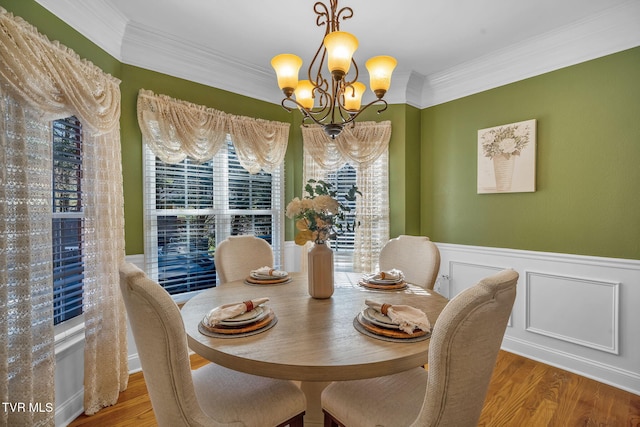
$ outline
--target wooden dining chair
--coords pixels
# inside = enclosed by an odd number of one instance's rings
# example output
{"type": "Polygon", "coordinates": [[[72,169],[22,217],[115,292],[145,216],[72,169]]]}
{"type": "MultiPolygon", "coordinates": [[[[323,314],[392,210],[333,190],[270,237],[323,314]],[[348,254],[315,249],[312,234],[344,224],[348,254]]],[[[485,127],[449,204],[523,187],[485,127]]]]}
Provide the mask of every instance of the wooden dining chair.
{"type": "Polygon", "coordinates": [[[218,278],[220,284],[243,279],[247,277],[251,271],[264,266],[274,267],[274,254],[271,246],[266,240],[250,235],[242,235],[240,236],[231,236],[221,242],[216,249],[214,259],[218,278]]]}
{"type": "Polygon", "coordinates": [[[325,414],[325,427],[345,426],[352,427],[378,426],[383,427],[401,426],[424,427],[473,427],[477,426],[490,380],[515,298],[518,273],[512,270],[505,270],[488,277],[454,297],[446,306],[435,323],[429,345],[428,370],[417,368],[397,374],[376,378],[332,383],[323,390],[321,397],[322,407],[325,414]]]}
{"type": "Polygon", "coordinates": [[[130,263],[123,263],[120,268],[120,285],[154,413],[159,426],[173,427],[186,426],[218,426],[237,425],[258,427],[273,426],[302,427],[306,404],[304,393],[292,382],[251,375],[231,370],[213,363],[208,364],[191,372],[186,333],[179,309],[170,296],[159,284],[148,278],[144,272],[130,263]]]}
{"type": "Polygon", "coordinates": [[[400,269],[404,274],[407,282],[429,289],[433,290],[440,266],[440,253],[438,247],[425,236],[400,235],[399,237],[389,240],[383,247],[380,253],[379,260],[379,266],[382,271],[394,269],[400,269]]]}

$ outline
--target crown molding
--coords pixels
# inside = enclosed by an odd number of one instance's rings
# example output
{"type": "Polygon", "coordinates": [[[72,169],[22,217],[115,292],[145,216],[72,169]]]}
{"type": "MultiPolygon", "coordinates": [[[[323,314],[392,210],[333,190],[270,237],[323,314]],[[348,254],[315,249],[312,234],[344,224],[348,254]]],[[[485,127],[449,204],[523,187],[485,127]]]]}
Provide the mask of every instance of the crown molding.
{"type": "Polygon", "coordinates": [[[421,99],[420,107],[424,108],[453,100],[593,59],[638,46],[640,45],[640,1],[633,0],[619,6],[556,30],[456,66],[444,71],[426,76],[421,99]]]}
{"type": "Polygon", "coordinates": [[[168,36],[156,30],[136,24],[129,24],[124,36],[121,62],[166,74],[272,103],[280,99],[281,95],[270,69],[254,66],[248,62],[226,56],[215,50],[201,45],[188,42],[183,39],[168,36]]]}
{"type": "MultiPolygon", "coordinates": [[[[385,98],[389,104],[405,103],[418,108],[425,108],[494,88],[640,45],[640,26],[637,18],[640,14],[640,0],[631,0],[623,4],[569,25],[442,71],[425,76],[415,72],[394,74],[393,83],[385,98]]],[[[73,0],[35,0],[40,4],[121,62],[181,78],[271,103],[279,103],[282,98],[271,69],[267,67],[257,67],[248,62],[226,56],[215,50],[174,37],[129,21],[104,0],[78,2],[73,0]]]]}
{"type": "Polygon", "coordinates": [[[125,30],[128,24],[128,19],[104,0],[96,0],[79,2],[75,0],[36,0],[40,5],[58,17],[99,47],[121,62],[121,49],[125,30]]]}

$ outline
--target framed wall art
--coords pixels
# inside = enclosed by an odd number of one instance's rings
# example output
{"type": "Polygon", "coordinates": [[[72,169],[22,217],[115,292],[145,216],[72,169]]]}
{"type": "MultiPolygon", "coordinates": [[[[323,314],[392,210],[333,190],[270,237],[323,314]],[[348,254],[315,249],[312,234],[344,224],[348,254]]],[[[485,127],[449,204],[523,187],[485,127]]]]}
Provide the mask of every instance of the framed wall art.
{"type": "Polygon", "coordinates": [[[536,119],[525,121],[478,130],[478,155],[477,194],[496,193],[531,192],[536,191],[535,183],[536,159],[536,119]]]}

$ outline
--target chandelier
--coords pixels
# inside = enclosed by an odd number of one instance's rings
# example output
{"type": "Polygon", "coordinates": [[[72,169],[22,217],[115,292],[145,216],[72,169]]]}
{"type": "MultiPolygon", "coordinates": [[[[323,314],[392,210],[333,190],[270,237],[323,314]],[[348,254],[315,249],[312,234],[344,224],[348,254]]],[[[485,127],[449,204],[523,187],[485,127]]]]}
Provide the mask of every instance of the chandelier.
{"type": "Polygon", "coordinates": [[[370,76],[370,87],[377,98],[362,107],[362,97],[366,89],[365,85],[358,81],[359,71],[353,55],[358,46],[358,40],[354,35],[340,30],[340,21],[353,18],[353,10],[349,7],[338,8],[338,0],[330,0],[330,9],[322,2],[315,2],[316,26],[325,28],[325,35],[308,68],[308,80],[298,80],[298,72],[302,65],[302,58],[292,54],[281,54],[274,57],[270,63],[276,71],[278,84],[285,96],[281,104],[289,113],[297,107],[303,115],[303,124],[311,121],[322,126],[326,134],[333,139],[340,134],[345,125],[353,122],[365,110],[374,104],[383,104],[378,113],[387,109],[387,103],[383,98],[390,85],[392,72],[398,62],[391,56],[377,56],[369,59],[365,64],[370,76]],[[325,59],[330,76],[324,77],[323,72],[325,59]],[[352,65],[354,70],[349,74],[352,65]]]}

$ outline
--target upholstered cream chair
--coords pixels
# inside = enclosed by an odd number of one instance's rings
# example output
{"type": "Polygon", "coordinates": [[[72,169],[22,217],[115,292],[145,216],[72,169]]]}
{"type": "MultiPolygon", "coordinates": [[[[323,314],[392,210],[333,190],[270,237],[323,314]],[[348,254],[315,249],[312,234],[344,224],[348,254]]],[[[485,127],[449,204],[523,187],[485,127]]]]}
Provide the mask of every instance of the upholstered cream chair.
{"type": "Polygon", "coordinates": [[[155,416],[159,426],[173,427],[186,426],[251,426],[255,427],[280,426],[302,427],[306,402],[304,394],[293,382],[256,376],[234,371],[212,363],[191,372],[186,334],[178,307],[166,291],[132,263],[123,263],[120,268],[120,285],[155,416]]]}
{"type": "Polygon", "coordinates": [[[512,270],[504,270],[483,280],[454,297],[444,309],[435,323],[429,347],[428,370],[417,368],[397,374],[371,379],[331,383],[321,394],[322,407],[325,414],[325,427],[343,426],[352,427],[369,426],[388,427],[476,427],[479,420],[489,383],[515,298],[518,273],[512,270]]]}
{"type": "Polygon", "coordinates": [[[440,254],[436,245],[426,236],[420,236],[400,235],[399,237],[389,240],[382,249],[379,258],[379,265],[381,270],[400,269],[405,275],[405,279],[410,283],[429,289],[433,289],[439,271],[440,263],[440,254]]]}
{"type": "Polygon", "coordinates": [[[264,266],[274,267],[274,256],[272,248],[268,242],[252,235],[242,235],[240,236],[231,236],[224,240],[217,246],[214,258],[218,278],[220,284],[243,279],[247,277],[251,271],[264,266]]]}

